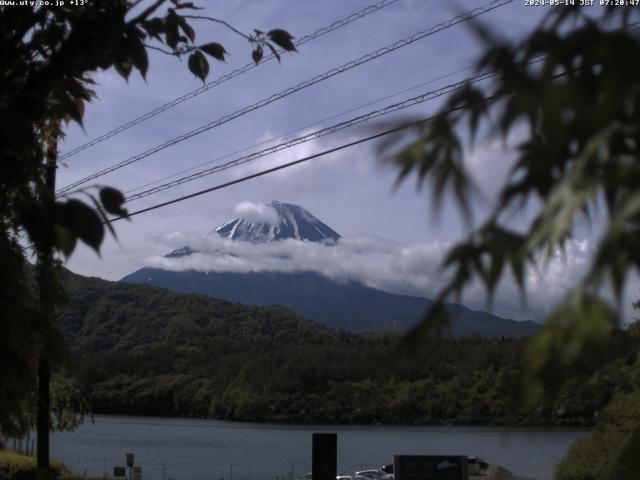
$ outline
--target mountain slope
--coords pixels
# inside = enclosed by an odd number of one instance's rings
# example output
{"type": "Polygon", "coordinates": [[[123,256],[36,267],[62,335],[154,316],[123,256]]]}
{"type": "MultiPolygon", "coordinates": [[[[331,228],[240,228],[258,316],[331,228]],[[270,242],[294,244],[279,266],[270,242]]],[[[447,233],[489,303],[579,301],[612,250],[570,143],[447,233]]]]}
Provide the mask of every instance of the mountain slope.
{"type": "MultiPolygon", "coordinates": [[[[406,330],[418,322],[433,302],[424,298],[392,294],[368,287],[358,282],[341,283],[312,272],[292,273],[271,272],[237,273],[199,272],[193,271],[173,272],[150,268],[143,268],[125,277],[120,281],[128,283],[142,283],[161,287],[178,292],[194,292],[248,305],[283,305],[307,318],[329,326],[355,331],[406,330]]],[[[477,334],[486,338],[523,336],[533,333],[540,325],[530,321],[522,322],[505,319],[485,312],[471,310],[461,305],[449,304],[448,308],[453,318],[452,334],[457,337],[477,334]]]]}
{"type": "Polygon", "coordinates": [[[69,305],[60,312],[59,323],[67,340],[74,350],[81,353],[142,350],[163,345],[180,346],[204,345],[213,340],[222,340],[234,342],[271,341],[294,344],[305,343],[330,343],[344,334],[332,330],[305,319],[283,307],[249,307],[197,294],[182,294],[147,285],[132,285],[76,275],[70,272],[65,275],[65,285],[69,293],[69,305]]]}

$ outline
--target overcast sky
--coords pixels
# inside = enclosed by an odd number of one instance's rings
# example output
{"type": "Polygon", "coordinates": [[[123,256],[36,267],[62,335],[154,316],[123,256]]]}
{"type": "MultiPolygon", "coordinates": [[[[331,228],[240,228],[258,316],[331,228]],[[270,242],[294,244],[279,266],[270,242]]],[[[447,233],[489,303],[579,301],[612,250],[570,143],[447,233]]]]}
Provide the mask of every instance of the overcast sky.
{"type": "MultiPolygon", "coordinates": [[[[274,199],[301,205],[346,238],[338,253],[331,254],[336,262],[310,263],[308,254],[294,246],[296,267],[321,270],[328,275],[351,278],[397,293],[433,296],[443,280],[434,272],[447,246],[467,232],[453,205],[446,201],[439,219],[431,215],[429,190],[417,191],[413,179],[394,190],[395,171],[381,165],[373,144],[364,144],[276,173],[113,224],[119,240],[106,239],[100,258],[87,248],[80,246],[66,265],[74,272],[116,280],[145,265],[162,265],[161,256],[184,240],[206,242],[202,234],[234,217],[235,207],[242,202],[264,203],[274,199]]],[[[205,162],[220,163],[240,155],[228,155],[264,141],[262,146],[247,149],[244,154],[281,142],[281,135],[298,129],[289,139],[469,77],[482,45],[464,23],[428,37],[169,148],[96,181],[126,192],[205,162]]],[[[488,2],[477,0],[401,0],[350,25],[300,46],[299,53],[283,55],[282,63],[268,62],[73,157],[57,172],[60,187],[313,77],[488,2]]],[[[96,75],[98,99],[86,109],[84,130],[72,124],[60,149],[63,153],[127,121],[203,85],[188,70],[185,63],[159,53],[152,53],[147,83],[134,73],[128,83],[111,70],[96,75]]],[[[196,2],[207,9],[201,13],[223,19],[241,30],[284,28],[299,38],[368,6],[374,0],[237,0],[196,2]]],[[[521,307],[510,281],[506,280],[496,300],[493,311],[516,318],[541,318],[567,287],[579,277],[590,254],[593,239],[588,235],[571,244],[567,254],[530,275],[529,311],[521,307]]],[[[133,211],[351,141],[374,131],[376,126],[353,128],[133,202],[127,207],[133,211]]],[[[480,220],[514,156],[500,143],[483,143],[468,153],[467,160],[484,194],[473,207],[480,220]]],[[[513,40],[526,34],[549,8],[524,7],[524,0],[517,0],[480,17],[495,32],[513,40]]],[[[218,41],[229,51],[227,63],[211,62],[210,81],[250,62],[251,49],[247,42],[222,26],[205,23],[197,25],[197,42],[218,41]]],[[[440,105],[437,99],[384,119],[428,116],[440,105]]],[[[209,268],[225,269],[217,255],[231,246],[215,244],[208,249],[210,257],[199,260],[209,268]]],[[[466,301],[472,306],[484,307],[482,291],[472,288],[466,301]]],[[[246,257],[263,268],[257,250],[246,257]]],[[[284,270],[293,268],[290,262],[270,266],[284,270]]],[[[625,307],[625,318],[631,318],[631,307],[625,307]]],[[[637,292],[637,281],[629,289],[637,292]]]]}

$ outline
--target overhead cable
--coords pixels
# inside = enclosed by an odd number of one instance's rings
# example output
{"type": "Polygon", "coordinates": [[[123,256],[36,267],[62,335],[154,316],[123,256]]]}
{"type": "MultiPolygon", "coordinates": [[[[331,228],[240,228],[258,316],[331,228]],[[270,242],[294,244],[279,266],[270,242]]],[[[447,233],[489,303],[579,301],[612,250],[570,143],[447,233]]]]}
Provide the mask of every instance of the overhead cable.
{"type": "Polygon", "coordinates": [[[266,144],[269,144],[277,140],[284,139],[296,133],[303,132],[310,128],[338,118],[389,99],[439,81],[473,69],[473,66],[468,66],[457,70],[420,83],[393,93],[383,96],[359,105],[310,123],[270,138],[212,159],[162,177],[127,190],[123,193],[130,199],[133,196],[132,193],[160,183],[161,182],[187,174],[207,165],[210,165],[230,157],[266,144]]]}
{"type": "MultiPolygon", "coordinates": [[[[342,150],[377,139],[378,138],[427,122],[441,116],[446,115],[466,108],[470,105],[465,104],[427,118],[408,124],[404,124],[400,126],[372,135],[314,154],[274,167],[224,183],[180,197],[129,213],[128,216],[117,217],[103,221],[103,224],[110,223],[171,205],[208,193],[247,181],[262,176],[300,164],[342,150]]],[[[485,101],[496,97],[487,97],[482,100],[485,101]]]]}
{"type": "Polygon", "coordinates": [[[465,86],[489,79],[497,74],[494,72],[487,72],[443,87],[367,113],[339,123],[276,145],[200,171],[154,187],[132,195],[127,198],[128,203],[173,187],[196,180],[203,177],[247,163],[266,156],[323,137],[388,114],[402,110],[451,93],[465,86]]]}
{"type": "Polygon", "coordinates": [[[326,72],[273,95],[186,133],[165,142],[72,183],[58,191],[56,195],[65,194],[90,181],[134,163],[176,144],[224,124],[236,118],[263,107],[283,98],[363,64],[436,33],[449,28],[512,2],[514,0],[494,0],[493,2],[455,17],[446,22],[437,24],[425,30],[416,33],[403,39],[326,72]]]}
{"type": "MultiPolygon", "coordinates": [[[[123,132],[170,109],[232,79],[276,58],[275,54],[271,53],[263,57],[259,64],[252,62],[245,65],[200,87],[170,101],[107,132],[61,155],[59,160],[65,160],[88,148],[98,144],[123,132]]],[[[294,42],[294,46],[299,46],[333,31],[343,27],[355,21],[395,3],[400,0],[383,0],[370,5],[312,33],[304,36],[294,42]]],[[[279,54],[284,51],[280,49],[279,54]]]]}

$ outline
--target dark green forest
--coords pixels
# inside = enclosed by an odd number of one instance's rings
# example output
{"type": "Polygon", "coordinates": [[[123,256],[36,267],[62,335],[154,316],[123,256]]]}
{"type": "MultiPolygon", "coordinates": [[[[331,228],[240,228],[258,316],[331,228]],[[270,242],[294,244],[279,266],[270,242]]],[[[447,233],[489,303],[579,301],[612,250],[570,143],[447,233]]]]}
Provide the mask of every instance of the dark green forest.
{"type": "Polygon", "coordinates": [[[203,296],[178,294],[154,287],[116,283],[66,273],[69,302],[59,319],[68,344],[69,371],[96,413],[202,417],[260,422],[551,425],[593,425],[597,414],[616,394],[632,392],[640,387],[638,356],[640,327],[614,331],[604,360],[577,368],[570,382],[557,394],[550,394],[532,409],[524,410],[517,407],[527,339],[443,339],[426,343],[416,355],[408,356],[397,350],[397,333],[361,335],[324,327],[304,319],[283,307],[248,307],[203,296]]]}
{"type": "Polygon", "coordinates": [[[594,422],[595,414],[608,403],[616,392],[627,392],[638,388],[637,353],[640,337],[636,331],[615,333],[605,366],[576,374],[553,401],[544,402],[531,411],[520,411],[512,404],[518,391],[524,342],[519,340],[485,340],[478,338],[441,341],[430,346],[416,358],[408,358],[395,353],[391,336],[359,341],[341,340],[331,344],[294,344],[267,342],[250,343],[217,341],[205,347],[156,347],[144,352],[105,352],[81,357],[74,372],[96,413],[186,416],[265,422],[328,423],[524,424],[531,425],[567,424],[588,426],[594,422]]]}

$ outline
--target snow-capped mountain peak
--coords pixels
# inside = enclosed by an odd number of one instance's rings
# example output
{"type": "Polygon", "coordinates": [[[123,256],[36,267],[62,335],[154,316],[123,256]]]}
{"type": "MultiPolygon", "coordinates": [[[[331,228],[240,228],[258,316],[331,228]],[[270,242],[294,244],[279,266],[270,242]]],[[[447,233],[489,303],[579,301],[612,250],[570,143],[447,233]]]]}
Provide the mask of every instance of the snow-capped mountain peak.
{"type": "Polygon", "coordinates": [[[258,205],[247,203],[240,205],[236,211],[242,215],[215,228],[214,231],[226,238],[257,243],[290,239],[328,243],[334,243],[339,239],[340,235],[303,208],[299,206],[274,200],[265,205],[258,205]]]}
{"type": "MultiPolygon", "coordinates": [[[[243,202],[236,207],[236,212],[239,216],[213,229],[212,233],[233,240],[260,243],[290,239],[335,244],[341,237],[338,233],[300,206],[275,200],[265,204],[255,204],[248,202],[243,202]]],[[[178,258],[188,256],[199,251],[187,245],[176,249],[164,256],[168,258],[178,258]]]]}

